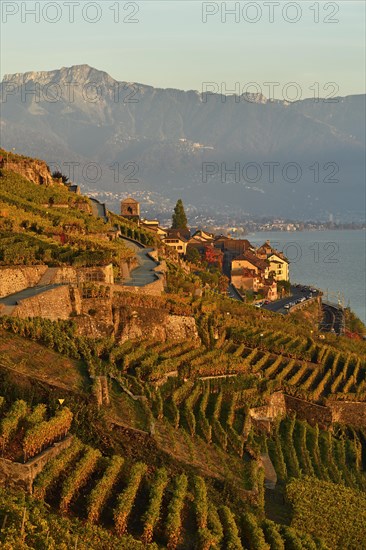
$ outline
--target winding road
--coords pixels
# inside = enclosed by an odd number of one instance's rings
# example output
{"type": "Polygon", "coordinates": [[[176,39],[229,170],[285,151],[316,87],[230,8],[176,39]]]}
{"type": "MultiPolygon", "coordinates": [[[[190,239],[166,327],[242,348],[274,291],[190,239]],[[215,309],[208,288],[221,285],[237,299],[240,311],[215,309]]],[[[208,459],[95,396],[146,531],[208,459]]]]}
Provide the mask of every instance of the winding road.
{"type": "MultiPolygon", "coordinates": [[[[304,286],[304,287],[291,286],[291,295],[262,306],[262,308],[273,312],[284,314],[288,314],[290,310],[284,307],[289,303],[294,302],[300,298],[309,296],[310,292],[310,288],[304,286]]],[[[230,283],[228,289],[228,296],[233,299],[244,301],[240,294],[235,287],[235,286],[230,283]]],[[[320,291],[317,291],[311,294],[314,297],[318,295],[320,291]]]]}
{"type": "MultiPolygon", "coordinates": [[[[277,313],[286,314],[291,310],[285,308],[284,306],[301,298],[310,295],[310,289],[306,287],[301,287],[291,286],[291,295],[281,299],[262,306],[262,309],[266,309],[277,313]]],[[[312,296],[317,296],[318,292],[312,294],[312,296]]]]}
{"type": "MultiPolygon", "coordinates": [[[[159,264],[148,255],[155,249],[151,248],[146,248],[134,241],[121,237],[127,246],[134,251],[139,264],[136,268],[132,270],[130,276],[123,281],[123,285],[127,286],[142,287],[156,281],[158,277],[154,270],[159,264]]],[[[1,315],[10,315],[13,311],[16,305],[23,300],[36,296],[60,286],[66,283],[58,283],[56,284],[45,284],[28,288],[10,295],[0,298],[1,315]]]]}
{"type": "Polygon", "coordinates": [[[123,281],[123,285],[126,286],[142,287],[155,281],[159,278],[154,270],[157,266],[159,264],[148,255],[155,249],[151,248],[146,248],[134,241],[121,237],[127,247],[134,251],[139,264],[136,268],[132,270],[130,276],[123,281]]]}

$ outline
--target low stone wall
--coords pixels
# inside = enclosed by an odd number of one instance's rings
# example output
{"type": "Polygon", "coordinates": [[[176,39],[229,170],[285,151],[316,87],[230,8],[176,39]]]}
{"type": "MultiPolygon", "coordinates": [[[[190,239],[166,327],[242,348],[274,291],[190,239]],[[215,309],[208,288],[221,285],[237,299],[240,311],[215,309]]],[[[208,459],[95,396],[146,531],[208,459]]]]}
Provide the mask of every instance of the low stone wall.
{"type": "Polygon", "coordinates": [[[316,296],[308,299],[303,302],[301,302],[292,306],[288,311],[290,313],[296,312],[296,311],[307,308],[308,307],[315,302],[318,302],[319,306],[321,303],[321,296],[316,296]]]}
{"type": "Polygon", "coordinates": [[[295,412],[297,416],[300,420],[305,420],[312,425],[318,424],[323,428],[329,427],[332,423],[332,411],[327,407],[321,406],[302,399],[285,394],[285,402],[287,411],[295,412]]]}
{"type": "Polygon", "coordinates": [[[70,315],[74,311],[70,295],[69,287],[65,285],[44,292],[32,297],[25,299],[15,306],[12,316],[24,318],[29,317],[41,317],[53,320],[63,319],[64,320],[69,319],[70,315]]]}
{"type": "Polygon", "coordinates": [[[24,490],[29,493],[32,493],[33,482],[35,478],[49,461],[56,456],[63,450],[69,447],[74,436],[68,435],[65,439],[55,444],[24,464],[10,461],[9,459],[0,458],[0,486],[24,490]]]}
{"type": "Polygon", "coordinates": [[[162,276],[157,275],[157,279],[153,282],[141,287],[134,286],[130,286],[116,285],[114,290],[117,292],[126,291],[133,292],[141,294],[150,295],[161,296],[164,291],[164,280],[162,276]]]}
{"type": "Polygon", "coordinates": [[[47,265],[40,265],[38,266],[30,266],[8,267],[0,267],[0,298],[23,290],[30,287],[33,287],[38,284],[44,274],[47,270],[47,265]]]}
{"type": "Polygon", "coordinates": [[[323,428],[328,428],[334,423],[344,424],[353,426],[357,428],[366,428],[366,402],[359,402],[328,400],[325,406],[317,405],[306,400],[288,395],[281,392],[275,392],[271,397],[268,405],[253,408],[249,410],[249,417],[252,424],[265,431],[269,431],[273,420],[290,412],[295,413],[300,420],[305,420],[312,425],[318,424],[323,428]]]}
{"type": "Polygon", "coordinates": [[[362,428],[366,428],[366,402],[360,402],[334,401],[328,400],[327,405],[331,412],[332,422],[337,423],[351,425],[355,427],[362,428]]]}
{"type": "Polygon", "coordinates": [[[129,339],[133,340],[142,339],[154,339],[160,341],[172,340],[173,341],[181,341],[198,338],[197,328],[193,317],[172,315],[161,309],[143,308],[137,308],[133,312],[122,309],[114,311],[115,326],[116,328],[115,337],[122,343],[129,339]]]}
{"type": "Polygon", "coordinates": [[[50,284],[67,283],[97,282],[109,284],[114,284],[114,273],[112,264],[109,265],[85,268],[77,268],[70,266],[59,267],[55,269],[54,277],[49,282],[50,284]]]}
{"type": "Polygon", "coordinates": [[[284,394],[281,392],[275,392],[270,396],[270,400],[268,405],[253,408],[249,410],[249,414],[252,418],[257,419],[264,419],[262,418],[270,419],[274,419],[280,416],[284,416],[286,413],[286,403],[284,394]]]}

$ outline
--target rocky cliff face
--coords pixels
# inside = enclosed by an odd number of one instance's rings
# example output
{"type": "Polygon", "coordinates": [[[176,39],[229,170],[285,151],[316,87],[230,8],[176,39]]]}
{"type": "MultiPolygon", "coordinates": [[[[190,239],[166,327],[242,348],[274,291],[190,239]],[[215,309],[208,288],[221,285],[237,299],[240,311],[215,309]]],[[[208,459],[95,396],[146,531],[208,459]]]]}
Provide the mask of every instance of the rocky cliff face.
{"type": "Polygon", "coordinates": [[[120,293],[117,299],[112,295],[102,295],[98,297],[84,297],[77,286],[63,285],[37,295],[24,299],[12,309],[11,315],[22,318],[31,317],[41,317],[52,320],[72,318],[77,326],[79,335],[95,338],[114,337],[116,341],[122,343],[127,340],[154,339],[160,341],[170,340],[174,341],[195,340],[199,338],[194,317],[172,314],[163,307],[139,306],[133,306],[130,299],[122,297],[120,293]]]}
{"type": "Polygon", "coordinates": [[[10,154],[8,160],[5,154],[4,157],[4,168],[17,173],[21,175],[30,181],[38,185],[54,185],[55,183],[51,175],[48,165],[44,161],[29,159],[25,157],[14,157],[10,154]]]}
{"type": "Polygon", "coordinates": [[[159,341],[181,341],[198,339],[198,334],[194,318],[189,316],[173,315],[165,311],[160,309],[121,307],[114,311],[114,323],[115,329],[114,334],[117,340],[122,343],[128,340],[134,340],[151,339],[159,341]]]}

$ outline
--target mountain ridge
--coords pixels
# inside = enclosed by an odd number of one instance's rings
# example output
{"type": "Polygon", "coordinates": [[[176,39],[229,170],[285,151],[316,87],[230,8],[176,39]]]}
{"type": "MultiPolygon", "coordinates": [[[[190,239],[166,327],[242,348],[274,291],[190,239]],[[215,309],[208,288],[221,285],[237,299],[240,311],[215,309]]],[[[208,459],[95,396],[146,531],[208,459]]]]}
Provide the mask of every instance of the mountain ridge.
{"type": "MultiPolygon", "coordinates": [[[[305,99],[294,103],[278,100],[273,101],[260,96],[227,96],[166,88],[159,88],[137,83],[119,82],[105,72],[86,65],[75,65],[57,70],[8,74],[1,83],[3,120],[2,147],[10,149],[15,145],[28,154],[44,157],[49,163],[79,162],[83,165],[93,162],[99,164],[103,173],[98,183],[99,189],[117,192],[122,188],[127,192],[136,188],[153,191],[169,197],[181,193],[186,202],[203,209],[224,201],[235,210],[244,207],[255,215],[264,214],[322,217],[329,211],[344,217],[359,217],[363,196],[365,130],[362,123],[366,95],[348,96],[332,101],[305,99]],[[319,184],[310,168],[316,163],[321,167],[336,163],[342,176],[330,186],[325,169],[319,184]],[[138,167],[138,182],[130,180],[124,172],[117,183],[109,167],[115,163],[122,166],[135,162],[138,167]],[[288,163],[297,163],[302,169],[301,181],[293,183],[281,173],[288,163]],[[260,182],[242,173],[247,163],[258,164],[262,173],[260,182]],[[278,162],[279,170],[274,183],[265,178],[267,162],[278,162]],[[240,164],[240,178],[224,178],[221,167],[231,170],[240,164]],[[205,163],[213,163],[216,173],[205,181],[205,163]],[[297,195],[288,206],[289,191],[297,195]],[[260,189],[261,201],[257,200],[256,188],[260,189]],[[9,84],[19,87],[11,93],[9,84]]],[[[76,179],[90,188],[95,188],[82,173],[76,179]]]]}

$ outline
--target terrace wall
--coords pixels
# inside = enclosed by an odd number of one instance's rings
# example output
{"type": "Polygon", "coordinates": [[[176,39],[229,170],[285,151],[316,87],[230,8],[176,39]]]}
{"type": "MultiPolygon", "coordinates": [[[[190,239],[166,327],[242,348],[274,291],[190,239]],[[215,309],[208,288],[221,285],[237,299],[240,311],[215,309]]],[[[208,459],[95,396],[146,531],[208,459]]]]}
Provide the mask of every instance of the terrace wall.
{"type": "Polygon", "coordinates": [[[33,482],[35,478],[43,469],[46,464],[63,450],[69,447],[74,436],[68,434],[62,441],[55,443],[40,454],[23,464],[6,459],[0,457],[0,486],[23,490],[29,493],[32,493],[33,482]]]}
{"type": "Polygon", "coordinates": [[[0,298],[23,290],[27,288],[36,286],[39,282],[44,274],[47,270],[47,265],[40,265],[38,266],[0,267],[0,298]]]}
{"type": "Polygon", "coordinates": [[[28,298],[21,301],[15,308],[12,314],[12,316],[24,318],[29,317],[43,317],[55,321],[59,319],[67,320],[74,311],[74,308],[71,299],[70,291],[68,286],[64,285],[28,298]]]}
{"type": "Polygon", "coordinates": [[[295,412],[297,416],[300,420],[306,420],[309,424],[314,425],[318,423],[321,427],[326,428],[332,424],[332,411],[327,407],[321,406],[302,399],[285,394],[285,402],[287,411],[295,412]]]}
{"type": "Polygon", "coordinates": [[[337,423],[351,425],[358,428],[366,428],[366,403],[364,402],[335,401],[328,400],[327,406],[331,412],[332,418],[332,422],[337,423]]]}

